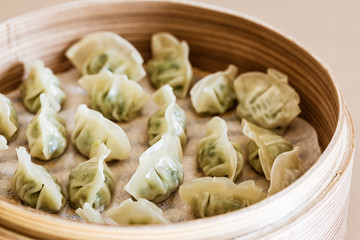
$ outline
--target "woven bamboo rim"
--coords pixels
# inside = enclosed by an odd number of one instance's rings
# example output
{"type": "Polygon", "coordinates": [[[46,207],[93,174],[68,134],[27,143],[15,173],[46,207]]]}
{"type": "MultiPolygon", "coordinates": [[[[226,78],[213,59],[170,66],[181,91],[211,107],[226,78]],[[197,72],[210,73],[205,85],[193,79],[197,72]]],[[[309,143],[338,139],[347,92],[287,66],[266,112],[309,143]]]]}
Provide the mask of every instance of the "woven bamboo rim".
{"type": "Polygon", "coordinates": [[[15,232],[37,238],[50,239],[121,239],[167,239],[171,238],[196,239],[226,239],[236,237],[242,237],[246,239],[269,238],[328,238],[342,239],[346,232],[346,218],[352,168],[352,160],[354,141],[352,122],[334,77],[329,70],[322,62],[292,40],[283,36],[271,28],[241,14],[201,4],[173,1],[127,1],[88,1],[74,2],[48,8],[8,20],[0,25],[0,92],[6,92],[18,87],[24,69],[20,62],[34,58],[44,59],[46,65],[58,72],[68,69],[70,65],[64,56],[64,51],[76,40],[88,33],[101,30],[115,31],[130,41],[141,52],[146,60],[149,56],[149,46],[151,33],[167,30],[189,43],[191,51],[190,59],[193,65],[211,71],[224,68],[230,63],[236,64],[241,72],[252,70],[265,71],[269,66],[285,72],[289,75],[290,82],[297,90],[301,98],[302,117],[306,118],[317,130],[321,147],[324,151],[315,165],[298,181],[283,191],[257,204],[241,210],[219,216],[163,226],[119,227],[79,223],[57,217],[10,203],[0,198],[0,225],[15,232]]]}

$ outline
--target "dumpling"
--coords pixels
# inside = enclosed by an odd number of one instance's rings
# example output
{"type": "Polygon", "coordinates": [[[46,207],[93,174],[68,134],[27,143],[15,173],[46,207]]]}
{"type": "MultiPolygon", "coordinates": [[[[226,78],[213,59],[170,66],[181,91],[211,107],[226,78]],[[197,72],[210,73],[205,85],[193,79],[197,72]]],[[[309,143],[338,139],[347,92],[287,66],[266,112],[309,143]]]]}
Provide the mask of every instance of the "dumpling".
{"type": "Polygon", "coordinates": [[[57,157],[61,155],[64,151],[67,145],[67,131],[65,125],[65,121],[57,115],[54,109],[51,109],[47,94],[40,94],[41,108],[36,115],[31,121],[28,125],[26,129],[26,137],[29,145],[30,151],[30,156],[38,158],[42,160],[49,160],[57,157]]]}
{"type": "Polygon", "coordinates": [[[85,75],[79,80],[79,84],[85,89],[90,99],[90,106],[92,109],[100,111],[106,118],[119,121],[129,121],[137,116],[140,112],[142,108],[150,97],[145,93],[140,85],[133,81],[128,80],[127,75],[115,75],[107,71],[94,75],[85,75]]]}
{"type": "Polygon", "coordinates": [[[295,147],[292,151],[285,152],[278,155],[274,161],[271,172],[270,179],[270,187],[268,191],[268,195],[272,195],[278,192],[288,186],[305,173],[305,170],[298,155],[299,151],[299,147],[295,147]]]}
{"type": "Polygon", "coordinates": [[[46,211],[53,212],[58,212],[64,205],[66,201],[61,192],[61,188],[56,178],[48,173],[48,172],[44,167],[35,164],[31,162],[31,156],[29,155],[24,147],[20,147],[16,149],[18,160],[18,165],[16,170],[12,178],[11,183],[11,187],[14,192],[18,198],[28,205],[34,208],[39,209],[46,211]]]}
{"type": "Polygon", "coordinates": [[[106,212],[106,216],[110,218],[118,224],[121,225],[134,225],[157,224],[166,224],[170,222],[162,215],[162,210],[153,203],[145,199],[140,198],[136,201],[134,201],[130,198],[121,203],[119,206],[111,208],[106,212]]]}
{"type": "Polygon", "coordinates": [[[190,92],[191,100],[192,105],[197,113],[219,114],[223,113],[234,105],[235,101],[235,94],[233,86],[233,82],[236,76],[238,71],[237,67],[233,65],[229,65],[225,71],[220,71],[209,75],[199,80],[192,88],[190,92]]]}
{"type": "Polygon", "coordinates": [[[75,209],[83,207],[85,203],[89,203],[94,209],[101,209],[110,204],[111,197],[114,191],[114,178],[112,173],[105,162],[106,157],[111,153],[102,142],[96,141],[92,144],[91,155],[91,159],[82,163],[73,169],[71,171],[69,176],[68,185],[69,199],[71,206],[75,209]]]}
{"type": "Polygon", "coordinates": [[[83,219],[87,222],[90,223],[106,224],[105,223],[105,222],[101,215],[99,211],[94,209],[93,208],[88,202],[85,202],[82,208],[78,208],[75,212],[83,219]]]}
{"type": "Polygon", "coordinates": [[[241,119],[246,119],[256,124],[261,127],[269,129],[285,129],[290,122],[301,112],[299,105],[300,101],[300,97],[293,88],[289,85],[287,76],[280,72],[274,69],[268,69],[267,74],[260,72],[250,72],[242,74],[235,80],[234,85],[237,98],[239,103],[236,110],[237,116],[241,119]]]}
{"type": "Polygon", "coordinates": [[[8,140],[10,140],[16,133],[18,129],[18,121],[16,112],[9,98],[8,98],[4,95],[0,93],[0,135],[2,135],[8,140]]]}
{"type": "Polygon", "coordinates": [[[186,135],[186,116],[184,111],[176,102],[176,98],[171,87],[169,85],[165,85],[155,92],[152,98],[159,107],[159,110],[150,117],[148,121],[148,130],[149,144],[152,145],[158,141],[165,132],[171,132],[178,136],[180,139],[182,146],[185,146],[187,140],[186,135]]]}
{"type": "Polygon", "coordinates": [[[71,138],[73,143],[79,151],[82,154],[90,158],[90,152],[91,144],[96,140],[98,140],[106,145],[111,151],[111,152],[105,161],[110,161],[114,159],[121,160],[126,159],[130,154],[131,147],[127,136],[120,126],[107,119],[102,116],[102,114],[94,110],[88,108],[83,104],[78,107],[75,118],[75,127],[71,138]]]}
{"type": "Polygon", "coordinates": [[[147,71],[151,82],[157,89],[167,84],[173,88],[176,96],[182,98],[186,97],[193,77],[193,73],[189,58],[189,47],[186,41],[179,41],[176,37],[169,33],[163,32],[152,34],[151,44],[152,58],[147,63],[147,71]]]}
{"type": "Polygon", "coordinates": [[[49,98],[50,106],[57,112],[60,110],[61,106],[65,99],[66,95],[60,86],[60,82],[59,80],[50,69],[45,67],[43,62],[39,60],[34,60],[36,61],[31,62],[25,66],[28,70],[29,73],[25,81],[21,84],[20,89],[22,99],[25,106],[28,111],[35,113],[40,109],[41,105],[40,100],[40,95],[45,92],[49,98]]]}
{"type": "Polygon", "coordinates": [[[1,135],[0,136],[0,151],[5,150],[9,148],[7,145],[7,141],[5,137],[1,135]]]}
{"type": "Polygon", "coordinates": [[[280,154],[284,152],[289,151],[293,149],[292,143],[288,141],[284,138],[271,131],[257,126],[243,119],[241,123],[244,134],[252,140],[248,144],[248,152],[249,162],[252,167],[259,173],[263,173],[268,181],[270,179],[270,175],[274,160],[280,154]]]}
{"type": "Polygon", "coordinates": [[[239,144],[229,142],[227,134],[227,127],[226,122],[222,119],[218,117],[214,117],[206,124],[206,137],[199,141],[196,147],[196,153],[197,151],[196,159],[200,166],[206,176],[217,177],[227,177],[234,182],[241,171],[243,166],[244,160],[241,150],[241,148],[239,144]]]}
{"type": "Polygon", "coordinates": [[[182,159],[182,150],[179,138],[170,133],[165,133],[158,142],[153,145],[142,154],[139,159],[139,166],[130,180],[124,187],[126,191],[132,195],[135,199],[144,198],[157,203],[161,202],[167,199],[177,188],[183,181],[183,168],[181,163],[182,159]]]}
{"type": "Polygon", "coordinates": [[[103,71],[109,71],[115,74],[125,74],[130,80],[137,81],[141,80],[146,74],[142,65],[143,63],[143,58],[133,45],[117,34],[112,32],[107,32],[98,32],[87,35],[79,41],[71,46],[66,52],[66,56],[81,74],[85,75],[90,74],[96,74],[103,71]]]}
{"type": "Polygon", "coordinates": [[[254,180],[249,180],[242,182],[238,185],[234,183],[229,179],[224,177],[217,178],[204,177],[194,179],[181,185],[179,191],[181,200],[192,208],[196,217],[201,218],[213,216],[236,210],[250,205],[264,199],[266,195],[261,188],[256,186],[254,180]]]}

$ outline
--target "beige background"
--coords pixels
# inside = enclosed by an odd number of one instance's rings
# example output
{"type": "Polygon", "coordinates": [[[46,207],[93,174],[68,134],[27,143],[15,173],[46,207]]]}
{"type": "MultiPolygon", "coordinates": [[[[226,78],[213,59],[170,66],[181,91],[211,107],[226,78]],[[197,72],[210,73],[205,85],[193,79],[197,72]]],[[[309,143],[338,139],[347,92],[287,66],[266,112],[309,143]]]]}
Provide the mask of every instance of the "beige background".
{"type": "MultiPolygon", "coordinates": [[[[304,47],[310,50],[325,61],[333,71],[338,81],[346,102],[350,110],[355,126],[356,142],[360,141],[360,129],[358,123],[360,120],[360,108],[357,103],[360,99],[360,76],[359,72],[360,68],[360,1],[358,0],[283,0],[211,0],[195,0],[198,2],[208,3],[242,12],[268,23],[284,33],[299,41],[304,47]]],[[[360,239],[360,235],[357,228],[360,228],[360,210],[357,205],[360,201],[360,164],[358,161],[359,155],[356,151],[354,161],[354,166],[348,223],[348,232],[347,239],[360,239]]],[[[0,0],[0,22],[12,17],[30,11],[54,4],[71,1],[72,0],[0,0]]]]}

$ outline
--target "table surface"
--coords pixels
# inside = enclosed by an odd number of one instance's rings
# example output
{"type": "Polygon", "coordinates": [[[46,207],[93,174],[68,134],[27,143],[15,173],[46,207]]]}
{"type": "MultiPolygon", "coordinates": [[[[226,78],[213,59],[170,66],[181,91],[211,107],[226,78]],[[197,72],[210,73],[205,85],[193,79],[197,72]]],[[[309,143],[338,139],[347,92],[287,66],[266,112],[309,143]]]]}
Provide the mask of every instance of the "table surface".
{"type": "MultiPolygon", "coordinates": [[[[328,65],[335,75],[339,84],[354,121],[355,129],[356,143],[360,141],[360,108],[355,106],[360,99],[358,91],[360,84],[359,73],[356,72],[360,70],[360,29],[359,25],[360,21],[360,1],[356,0],[319,0],[315,1],[311,0],[294,1],[284,0],[274,0],[270,1],[266,0],[224,0],[220,1],[214,0],[194,0],[194,1],[206,3],[215,5],[241,12],[266,22],[279,30],[297,40],[305,47],[321,58],[328,65]]],[[[360,164],[358,161],[359,154],[356,150],[354,160],[354,165],[348,222],[348,228],[347,239],[359,239],[356,227],[360,227],[360,211],[356,204],[360,202],[360,188],[356,185],[360,183],[360,164]]],[[[0,21],[34,10],[47,6],[60,3],[72,1],[73,0],[0,0],[0,21]]]]}

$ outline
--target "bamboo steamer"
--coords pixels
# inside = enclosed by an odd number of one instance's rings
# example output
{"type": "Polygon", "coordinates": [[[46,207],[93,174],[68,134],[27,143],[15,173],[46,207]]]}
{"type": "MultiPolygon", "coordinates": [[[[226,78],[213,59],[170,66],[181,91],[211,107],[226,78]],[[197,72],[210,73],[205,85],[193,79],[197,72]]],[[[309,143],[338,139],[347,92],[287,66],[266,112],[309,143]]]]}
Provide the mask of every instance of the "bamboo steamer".
{"type": "Polygon", "coordinates": [[[219,216],[162,226],[123,227],[105,226],[75,222],[13,204],[4,199],[0,199],[0,233],[10,238],[24,236],[40,239],[224,239],[239,237],[247,239],[344,239],[346,232],[346,226],[354,147],[354,135],[351,119],[335,79],[330,70],[317,58],[293,41],[269,27],[238,13],[205,5],[188,2],[160,1],[81,1],[48,8],[8,20],[0,25],[0,92],[11,91],[19,85],[23,71],[20,61],[38,58],[45,60],[46,65],[58,72],[69,69],[71,65],[64,56],[64,51],[73,43],[87,33],[104,30],[117,32],[132,43],[147,60],[150,53],[150,37],[153,32],[168,31],[189,43],[191,51],[190,60],[194,66],[210,71],[224,68],[231,63],[236,64],[241,72],[253,70],[265,71],[269,66],[288,73],[291,85],[295,87],[301,98],[302,117],[306,119],[316,128],[323,153],[315,164],[298,181],[279,193],[247,208],[219,216]]]}

